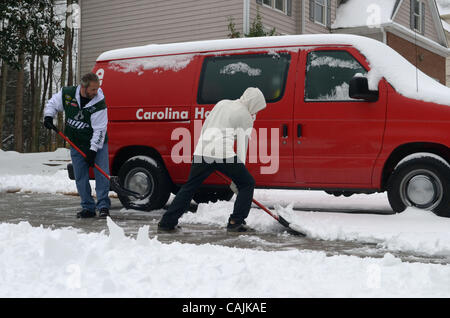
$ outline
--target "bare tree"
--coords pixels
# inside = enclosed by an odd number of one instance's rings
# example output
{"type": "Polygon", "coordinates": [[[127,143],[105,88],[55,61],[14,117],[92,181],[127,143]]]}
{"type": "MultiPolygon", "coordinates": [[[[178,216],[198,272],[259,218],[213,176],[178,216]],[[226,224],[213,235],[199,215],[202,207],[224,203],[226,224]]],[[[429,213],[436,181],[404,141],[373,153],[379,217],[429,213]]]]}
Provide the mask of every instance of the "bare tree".
{"type": "Polygon", "coordinates": [[[4,117],[6,105],[7,80],[8,76],[8,66],[6,62],[2,61],[1,75],[2,77],[0,95],[0,144],[0,148],[2,147],[2,143],[3,137],[2,133],[3,129],[4,117]]]}

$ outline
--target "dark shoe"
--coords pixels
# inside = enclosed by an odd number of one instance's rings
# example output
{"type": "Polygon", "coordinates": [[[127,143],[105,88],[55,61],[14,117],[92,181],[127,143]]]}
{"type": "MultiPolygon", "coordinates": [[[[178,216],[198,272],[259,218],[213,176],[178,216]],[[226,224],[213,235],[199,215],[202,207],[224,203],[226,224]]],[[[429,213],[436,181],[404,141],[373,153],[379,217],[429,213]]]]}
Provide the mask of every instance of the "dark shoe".
{"type": "Polygon", "coordinates": [[[83,211],[77,213],[77,218],[91,218],[96,217],[96,215],[95,211],[91,211],[86,209],[81,210],[83,211]]]}
{"type": "Polygon", "coordinates": [[[157,232],[160,233],[173,233],[178,231],[182,228],[179,226],[172,226],[166,227],[168,226],[162,226],[159,222],[158,225],[157,232]]]}
{"type": "Polygon", "coordinates": [[[245,221],[241,223],[237,223],[231,220],[230,220],[227,225],[227,232],[232,233],[244,233],[242,234],[248,233],[252,233],[256,231],[252,228],[246,225],[245,221]]]}
{"type": "Polygon", "coordinates": [[[110,216],[109,211],[107,208],[101,208],[99,212],[99,217],[101,218],[105,218],[109,216],[110,216]]]}

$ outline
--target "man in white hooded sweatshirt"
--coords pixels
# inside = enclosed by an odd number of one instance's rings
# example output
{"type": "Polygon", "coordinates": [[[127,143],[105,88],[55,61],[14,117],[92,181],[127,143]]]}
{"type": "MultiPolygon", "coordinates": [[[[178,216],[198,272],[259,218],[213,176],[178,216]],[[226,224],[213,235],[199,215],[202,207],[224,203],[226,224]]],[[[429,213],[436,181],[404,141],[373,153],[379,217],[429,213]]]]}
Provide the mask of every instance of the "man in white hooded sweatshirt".
{"type": "Polygon", "coordinates": [[[222,100],[216,104],[204,122],[198,142],[194,152],[193,162],[187,182],[181,187],[171,205],[158,224],[158,231],[175,231],[179,219],[188,209],[191,200],[197,189],[210,174],[217,170],[228,176],[233,181],[230,186],[237,195],[232,213],[228,221],[227,232],[246,232],[252,230],[246,225],[245,220],[249,213],[253,196],[255,181],[246,168],[245,163],[248,141],[257,112],[267,107],[263,93],[257,88],[251,87],[246,89],[242,96],[236,100],[222,100]],[[237,155],[233,149],[235,139],[237,140],[237,155]]]}

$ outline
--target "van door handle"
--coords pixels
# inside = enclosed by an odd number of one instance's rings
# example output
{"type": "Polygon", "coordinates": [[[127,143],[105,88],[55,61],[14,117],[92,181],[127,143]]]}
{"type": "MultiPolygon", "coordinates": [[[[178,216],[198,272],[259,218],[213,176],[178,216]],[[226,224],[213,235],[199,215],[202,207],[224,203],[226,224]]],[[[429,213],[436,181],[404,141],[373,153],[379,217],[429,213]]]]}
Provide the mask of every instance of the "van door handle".
{"type": "Polygon", "coordinates": [[[282,138],[288,138],[288,125],[286,124],[285,123],[282,127],[282,138]]]}
{"type": "Polygon", "coordinates": [[[297,126],[297,136],[298,138],[302,137],[302,126],[303,125],[299,124],[297,126]]]}

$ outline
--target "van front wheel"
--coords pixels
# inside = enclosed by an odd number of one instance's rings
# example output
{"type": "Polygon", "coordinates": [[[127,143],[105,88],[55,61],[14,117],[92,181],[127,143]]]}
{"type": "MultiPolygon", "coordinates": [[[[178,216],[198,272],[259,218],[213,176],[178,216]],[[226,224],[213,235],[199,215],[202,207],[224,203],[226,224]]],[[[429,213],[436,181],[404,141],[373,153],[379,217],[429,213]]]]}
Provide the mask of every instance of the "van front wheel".
{"type": "Polygon", "coordinates": [[[171,192],[170,181],[164,168],[159,162],[149,157],[141,156],[137,156],[129,159],[123,164],[119,171],[119,178],[121,185],[125,188],[138,193],[144,197],[141,199],[137,199],[131,196],[119,196],[119,199],[124,207],[138,210],[149,211],[162,208],[167,202],[171,192]]]}
{"type": "Polygon", "coordinates": [[[450,217],[450,167],[440,160],[432,157],[422,157],[409,160],[399,165],[394,171],[389,180],[387,191],[390,204],[392,208],[395,212],[402,212],[409,206],[432,211],[436,214],[443,217],[450,217]]]}

